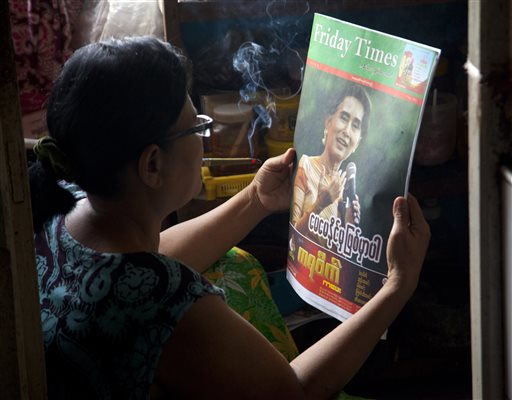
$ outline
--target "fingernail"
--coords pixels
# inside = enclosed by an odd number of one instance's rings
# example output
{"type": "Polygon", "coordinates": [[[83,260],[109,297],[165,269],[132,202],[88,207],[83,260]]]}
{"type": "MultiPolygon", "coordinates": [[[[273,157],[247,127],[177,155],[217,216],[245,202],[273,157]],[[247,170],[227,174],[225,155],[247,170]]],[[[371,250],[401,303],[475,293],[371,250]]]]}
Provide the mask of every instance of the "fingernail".
{"type": "Polygon", "coordinates": [[[400,199],[398,199],[395,203],[395,212],[400,213],[406,211],[407,205],[406,200],[402,198],[400,199]]]}

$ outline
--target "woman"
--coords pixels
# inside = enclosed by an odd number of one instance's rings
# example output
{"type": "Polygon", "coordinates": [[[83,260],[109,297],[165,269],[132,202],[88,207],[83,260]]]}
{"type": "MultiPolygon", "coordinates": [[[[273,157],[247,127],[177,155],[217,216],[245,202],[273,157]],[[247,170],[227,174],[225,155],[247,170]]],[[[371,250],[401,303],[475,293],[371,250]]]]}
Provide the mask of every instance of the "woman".
{"type": "MultiPolygon", "coordinates": [[[[330,112],[324,122],[324,135],[322,139],[324,150],[319,156],[311,156],[303,155],[300,160],[295,179],[293,205],[292,222],[297,229],[307,236],[311,236],[307,228],[309,218],[312,213],[322,216],[328,220],[330,216],[337,216],[345,223],[359,224],[361,217],[359,199],[355,192],[348,196],[345,190],[350,179],[354,179],[355,170],[350,171],[347,167],[343,170],[341,165],[357,148],[362,138],[367,133],[371,104],[367,95],[359,85],[352,85],[344,88],[336,104],[335,109],[330,112]]],[[[319,237],[314,237],[315,241],[320,241],[319,237]]]]}
{"type": "Polygon", "coordinates": [[[153,38],[130,38],[94,44],[79,49],[65,65],[49,100],[47,116],[50,137],[42,139],[36,148],[39,160],[31,170],[41,310],[50,398],[140,399],[151,398],[271,398],[326,399],[342,388],[359,367],[415,289],[428,240],[428,228],[414,199],[397,198],[394,206],[395,224],[388,243],[389,278],[384,288],[359,313],[290,363],[257,331],[224,303],[222,292],[199,275],[271,212],[287,208],[290,198],[290,168],[294,156],[293,149],[264,163],[251,185],[212,212],[160,232],[161,221],[200,192],[201,139],[212,123],[210,119],[198,116],[187,92],[187,75],[182,56],[170,45],[153,38]],[[59,179],[74,182],[85,191],[84,198],[76,203],[59,179]]]}

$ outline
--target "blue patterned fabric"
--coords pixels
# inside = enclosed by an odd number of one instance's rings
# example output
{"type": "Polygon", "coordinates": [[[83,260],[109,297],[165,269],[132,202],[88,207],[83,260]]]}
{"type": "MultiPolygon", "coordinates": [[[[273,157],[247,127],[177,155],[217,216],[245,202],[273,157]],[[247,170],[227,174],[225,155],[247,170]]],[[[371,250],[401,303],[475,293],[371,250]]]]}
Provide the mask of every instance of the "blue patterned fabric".
{"type": "Polygon", "coordinates": [[[199,274],[176,261],[160,254],[143,252],[120,254],[96,252],[83,246],[72,238],[64,226],[64,216],[57,216],[51,220],[35,238],[42,326],[43,330],[49,394],[49,399],[145,399],[149,397],[149,390],[161,351],[179,321],[190,306],[198,299],[207,294],[224,295],[222,289],[215,287],[199,274]]]}

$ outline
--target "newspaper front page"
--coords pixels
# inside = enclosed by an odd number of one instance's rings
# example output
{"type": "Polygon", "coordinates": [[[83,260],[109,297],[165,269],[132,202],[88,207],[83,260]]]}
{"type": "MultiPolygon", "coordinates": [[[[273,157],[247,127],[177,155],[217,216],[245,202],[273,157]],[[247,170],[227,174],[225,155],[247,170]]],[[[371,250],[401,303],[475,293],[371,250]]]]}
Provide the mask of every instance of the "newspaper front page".
{"type": "Polygon", "coordinates": [[[386,246],[393,219],[391,210],[394,197],[407,194],[416,140],[426,99],[441,50],[315,13],[312,29],[294,138],[297,160],[294,175],[293,199],[290,212],[287,278],[294,289],[306,302],[337,319],[343,321],[359,310],[385,283],[387,275],[386,246]]]}

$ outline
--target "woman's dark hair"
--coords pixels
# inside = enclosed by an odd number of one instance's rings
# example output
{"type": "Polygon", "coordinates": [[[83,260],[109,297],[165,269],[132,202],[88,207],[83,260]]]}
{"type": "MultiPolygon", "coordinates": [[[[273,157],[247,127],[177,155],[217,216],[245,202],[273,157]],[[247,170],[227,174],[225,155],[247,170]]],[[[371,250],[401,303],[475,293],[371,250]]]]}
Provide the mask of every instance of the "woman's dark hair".
{"type": "MultiPolygon", "coordinates": [[[[105,196],[113,196],[123,190],[122,172],[129,165],[137,160],[144,148],[151,144],[163,146],[168,138],[170,128],[177,119],[183,107],[189,86],[189,63],[177,48],[154,37],[130,37],[89,44],[77,50],[65,64],[53,87],[47,106],[47,122],[50,136],[55,139],[60,150],[65,154],[73,179],[85,192],[105,196]]],[[[31,185],[34,225],[36,232],[48,218],[58,213],[66,213],[75,205],[69,193],[57,184],[57,178],[44,163],[37,161],[29,170],[31,185]]]]}
{"type": "Polygon", "coordinates": [[[337,95],[334,103],[329,111],[329,116],[335,113],[338,107],[345,98],[349,97],[353,97],[360,101],[363,106],[364,112],[361,128],[361,133],[362,137],[365,137],[368,131],[369,127],[369,121],[372,107],[370,98],[365,90],[360,85],[350,84],[343,88],[341,92],[337,95]]]}

